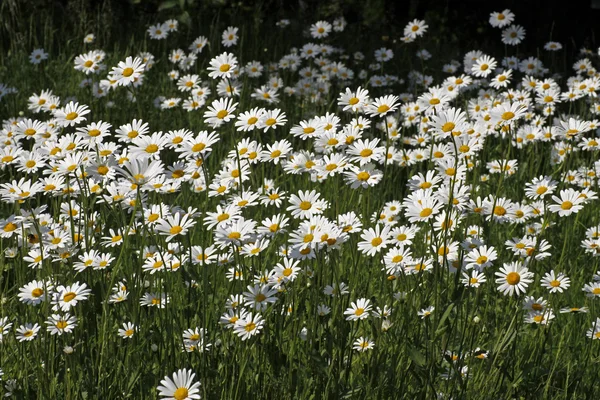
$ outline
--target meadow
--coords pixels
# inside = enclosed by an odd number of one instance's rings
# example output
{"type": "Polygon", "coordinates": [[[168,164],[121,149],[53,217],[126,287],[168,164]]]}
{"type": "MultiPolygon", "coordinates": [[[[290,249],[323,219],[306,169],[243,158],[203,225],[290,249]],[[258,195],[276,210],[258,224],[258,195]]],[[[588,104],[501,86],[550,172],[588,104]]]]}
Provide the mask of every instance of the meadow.
{"type": "Polygon", "coordinates": [[[156,20],[124,41],[111,41],[99,30],[55,44],[50,34],[33,49],[11,45],[0,66],[0,380],[2,397],[23,399],[597,399],[600,356],[600,212],[598,194],[600,167],[599,49],[581,48],[571,60],[560,42],[541,43],[536,54],[523,54],[526,32],[510,9],[489,14],[498,50],[439,51],[427,20],[406,21],[402,36],[365,39],[360,50],[352,45],[353,29],[343,17],[305,22],[284,18],[260,29],[218,20],[191,28],[176,19],[156,20]],[[434,41],[438,51],[426,50],[434,41]]]}

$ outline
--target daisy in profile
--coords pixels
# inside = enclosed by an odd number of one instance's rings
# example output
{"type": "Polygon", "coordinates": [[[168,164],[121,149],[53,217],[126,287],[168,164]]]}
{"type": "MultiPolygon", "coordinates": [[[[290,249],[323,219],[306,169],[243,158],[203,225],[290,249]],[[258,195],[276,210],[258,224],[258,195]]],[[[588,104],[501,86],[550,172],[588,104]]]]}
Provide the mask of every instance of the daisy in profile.
{"type": "Polygon", "coordinates": [[[600,318],[596,318],[596,319],[591,328],[587,331],[586,336],[591,339],[595,340],[600,339],[600,318]]]}
{"type": "Polygon", "coordinates": [[[545,274],[541,281],[541,285],[547,289],[548,289],[551,294],[557,292],[561,293],[565,290],[569,288],[570,284],[570,280],[565,274],[561,273],[557,274],[552,270],[550,272],[545,274]]]}
{"type": "Polygon", "coordinates": [[[157,388],[159,396],[168,400],[186,400],[199,399],[201,398],[200,391],[200,382],[194,382],[195,374],[190,370],[184,369],[179,370],[173,374],[173,379],[167,376],[162,380],[157,388]]]}
{"type": "Polygon", "coordinates": [[[435,307],[433,306],[429,306],[428,308],[422,309],[416,314],[422,318],[420,319],[425,319],[431,315],[435,309],[435,307]]]}
{"type": "Polygon", "coordinates": [[[347,321],[353,321],[362,320],[368,318],[370,312],[373,306],[370,304],[370,300],[363,298],[359,298],[356,302],[352,302],[350,307],[344,312],[347,321]]]}
{"type": "Polygon", "coordinates": [[[545,44],[544,49],[548,51],[557,51],[562,49],[562,44],[558,42],[556,42],[550,41],[545,44]]]}
{"type": "Polygon", "coordinates": [[[113,79],[116,79],[119,86],[128,86],[141,77],[145,69],[145,65],[140,57],[136,57],[134,58],[130,56],[124,61],[119,62],[117,67],[112,67],[112,73],[113,79]]]}
{"type": "Polygon", "coordinates": [[[372,341],[367,337],[359,337],[353,344],[353,349],[362,352],[373,349],[374,347],[374,342],[372,341]]]}
{"type": "Polygon", "coordinates": [[[497,276],[496,283],[499,284],[498,289],[502,294],[511,296],[514,294],[519,295],[525,292],[528,286],[533,280],[533,273],[529,272],[528,268],[523,266],[518,262],[513,262],[511,263],[505,263],[499,272],[494,273],[497,276]]]}
{"type": "Polygon", "coordinates": [[[16,329],[16,339],[20,342],[27,341],[31,341],[35,339],[41,327],[37,323],[33,324],[28,323],[23,325],[16,329]]]}
{"type": "Polygon", "coordinates": [[[486,77],[491,74],[496,67],[497,63],[495,59],[486,55],[485,55],[478,58],[475,62],[471,69],[472,74],[477,77],[486,77]]]}
{"type": "Polygon", "coordinates": [[[84,44],[90,44],[94,42],[95,38],[94,34],[89,33],[91,34],[86,35],[83,40],[84,44]]]}
{"type": "Polygon", "coordinates": [[[501,12],[493,12],[490,14],[489,23],[494,27],[502,28],[509,25],[514,21],[515,16],[510,10],[506,9],[501,12]]]}
{"type": "Polygon", "coordinates": [[[206,70],[211,71],[208,76],[214,79],[221,78],[231,78],[234,71],[237,68],[238,64],[237,58],[231,53],[225,52],[217,56],[210,61],[210,65],[206,70]]]}

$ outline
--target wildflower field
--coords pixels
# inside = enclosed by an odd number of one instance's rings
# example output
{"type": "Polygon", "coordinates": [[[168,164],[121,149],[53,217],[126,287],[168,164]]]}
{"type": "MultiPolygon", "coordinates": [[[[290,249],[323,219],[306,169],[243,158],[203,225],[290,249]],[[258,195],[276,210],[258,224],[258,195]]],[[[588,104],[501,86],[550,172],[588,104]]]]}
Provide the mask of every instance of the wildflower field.
{"type": "Polygon", "coordinates": [[[270,34],[258,37],[251,27],[216,21],[210,25],[185,26],[176,19],[159,20],[127,38],[128,46],[102,40],[102,32],[92,32],[57,46],[26,48],[2,54],[0,69],[0,395],[18,399],[589,399],[600,396],[600,216],[598,178],[600,171],[600,60],[598,49],[583,48],[568,60],[560,42],[541,43],[537,54],[524,54],[519,45],[527,38],[518,16],[506,9],[488,15],[500,53],[468,48],[458,57],[428,52],[428,20],[406,20],[402,36],[372,41],[359,50],[344,37],[354,28],[343,19],[304,21],[282,19],[267,27],[270,34]]]}

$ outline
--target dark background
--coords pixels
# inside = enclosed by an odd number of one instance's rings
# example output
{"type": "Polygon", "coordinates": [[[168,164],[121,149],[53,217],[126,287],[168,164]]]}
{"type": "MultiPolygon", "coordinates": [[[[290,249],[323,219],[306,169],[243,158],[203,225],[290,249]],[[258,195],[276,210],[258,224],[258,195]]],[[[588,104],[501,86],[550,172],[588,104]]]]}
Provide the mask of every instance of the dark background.
{"type": "Polygon", "coordinates": [[[43,36],[49,33],[75,37],[89,32],[103,32],[104,41],[116,42],[129,40],[132,34],[143,34],[150,23],[162,22],[168,17],[180,18],[184,29],[197,32],[217,18],[221,21],[242,24],[247,20],[258,29],[270,30],[277,19],[288,18],[297,23],[308,25],[318,19],[332,19],[341,15],[365,37],[380,40],[381,36],[399,38],[406,23],[415,18],[425,18],[436,41],[442,46],[454,47],[464,52],[476,47],[485,50],[486,46],[498,46],[499,29],[492,28],[488,22],[490,12],[508,8],[516,14],[516,23],[525,27],[527,35],[522,49],[534,53],[550,40],[560,41],[568,52],[574,52],[584,45],[596,50],[600,16],[600,10],[591,7],[592,0],[547,1],[537,0],[493,1],[475,0],[398,0],[394,1],[376,0],[203,0],[0,0],[0,47],[6,53],[15,42],[27,47],[43,42],[43,36]]]}

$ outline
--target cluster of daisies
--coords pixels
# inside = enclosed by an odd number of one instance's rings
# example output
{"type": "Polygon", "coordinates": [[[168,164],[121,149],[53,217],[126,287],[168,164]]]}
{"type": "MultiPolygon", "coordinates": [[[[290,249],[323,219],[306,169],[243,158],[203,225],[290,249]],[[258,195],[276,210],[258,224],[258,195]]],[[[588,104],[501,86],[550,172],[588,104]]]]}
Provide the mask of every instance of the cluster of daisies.
{"type": "MultiPolygon", "coordinates": [[[[452,61],[442,68],[447,77],[434,86],[434,78],[412,70],[405,78],[382,73],[395,52],[384,47],[375,51],[370,65],[359,51],[350,56],[326,40],[347,27],[344,18],[317,22],[308,29],[313,42],[294,49],[275,62],[244,61],[229,50],[210,58],[205,71],[196,66],[209,39],[200,35],[186,50],[174,49],[167,55],[171,84],[183,97],[156,96],[154,106],[164,110],[180,107],[189,112],[202,112],[203,130],[180,127],[165,132],[156,131],[139,117],[121,125],[92,118],[92,108],[71,98],[66,100],[46,89],[29,97],[27,115],[3,121],[0,136],[1,199],[14,210],[0,219],[0,235],[6,259],[30,279],[18,287],[17,301],[34,309],[47,302],[48,316],[38,312],[36,322],[17,315],[0,317],[0,343],[9,337],[21,342],[35,341],[43,332],[67,336],[84,323],[75,311],[93,295],[115,308],[127,303],[155,309],[178,309],[166,280],[150,278],[195,269],[221,269],[230,289],[218,321],[182,332],[182,352],[209,351],[217,345],[207,340],[207,330],[231,331],[243,342],[261,334],[277,316],[271,312],[300,279],[309,280],[325,271],[312,269],[315,260],[327,264],[336,253],[362,257],[361,264],[377,266],[387,281],[414,280],[438,270],[473,293],[490,284],[499,294],[522,298],[525,324],[550,325],[559,313],[588,313],[588,306],[564,304],[560,295],[577,289],[593,299],[600,297],[600,273],[586,270],[587,283],[575,288],[552,232],[560,225],[570,225],[584,209],[598,207],[597,185],[600,172],[598,127],[600,74],[594,67],[594,55],[585,49],[564,84],[551,77],[540,59],[509,57],[499,60],[480,51],[467,52],[462,62],[452,61]],[[337,109],[297,120],[281,106],[283,96],[305,100],[316,109],[334,99],[337,109]],[[372,193],[388,192],[381,181],[398,182],[399,171],[412,171],[406,181],[365,216],[361,201],[372,193]],[[525,153],[533,157],[545,150],[552,174],[527,176],[518,160],[525,153]],[[133,248],[137,262],[129,278],[122,273],[123,251],[133,248]],[[111,275],[109,293],[94,292],[88,280],[111,275]],[[525,182],[520,198],[503,194],[519,179],[525,182]],[[192,196],[197,207],[182,207],[172,196],[192,196]],[[505,145],[500,157],[492,158],[491,143],[505,145]],[[563,113],[574,105],[586,110],[585,116],[563,113]],[[496,243],[490,231],[511,232],[496,243]],[[250,106],[242,106],[242,92],[250,91],[250,106]],[[320,192],[330,182],[340,193],[320,192]],[[385,94],[404,84],[406,93],[385,94]],[[547,267],[553,254],[561,259],[547,267]],[[338,195],[349,196],[340,207],[338,195]],[[196,231],[208,239],[200,243],[196,231]]],[[[359,294],[343,280],[349,272],[316,287],[320,302],[313,311],[324,321],[333,317],[332,308],[344,303],[343,318],[355,327],[348,346],[362,353],[377,346],[363,321],[376,319],[382,333],[394,328],[393,301],[401,301],[410,293],[396,292],[392,299],[378,301],[372,292],[359,294]]],[[[74,69],[86,76],[81,85],[92,85],[94,97],[110,97],[112,91],[134,103],[156,60],[148,51],[128,58],[109,68],[104,50],[91,50],[74,58],[74,69]]],[[[200,388],[193,372],[183,368],[161,382],[159,394],[170,399],[198,399],[200,388]]],[[[490,25],[503,28],[502,41],[518,45],[526,33],[508,9],[490,16],[490,25]]],[[[580,241],[580,252],[600,257],[600,221],[592,219],[580,241]]],[[[161,40],[178,31],[177,21],[170,20],[147,29],[151,39],[161,40]]],[[[428,31],[424,21],[414,20],[405,27],[402,43],[414,42],[428,31]]],[[[114,334],[126,341],[140,331],[140,321],[123,321],[114,334]]],[[[239,29],[231,26],[222,33],[222,47],[236,48],[239,29]]],[[[414,317],[426,321],[436,311],[433,305],[424,303],[414,317]]],[[[600,339],[599,318],[586,333],[590,339],[600,339]]],[[[186,277],[186,290],[200,290],[201,284],[186,277]]],[[[483,360],[488,352],[477,347],[468,353],[483,360]]],[[[295,307],[284,303],[284,317],[294,317],[295,307]]],[[[48,56],[42,50],[31,55],[34,64],[48,56]]],[[[560,50],[561,44],[550,42],[547,51],[560,50]]],[[[445,354],[453,363],[466,355],[445,354]]],[[[282,19],[277,25],[284,30],[291,22],[282,19]]],[[[309,326],[298,334],[307,341],[309,326]]],[[[465,364],[458,371],[464,377],[469,373],[465,364]]],[[[444,378],[450,378],[458,370],[450,368],[444,378]]],[[[93,44],[92,33],[83,42],[93,44]]]]}

